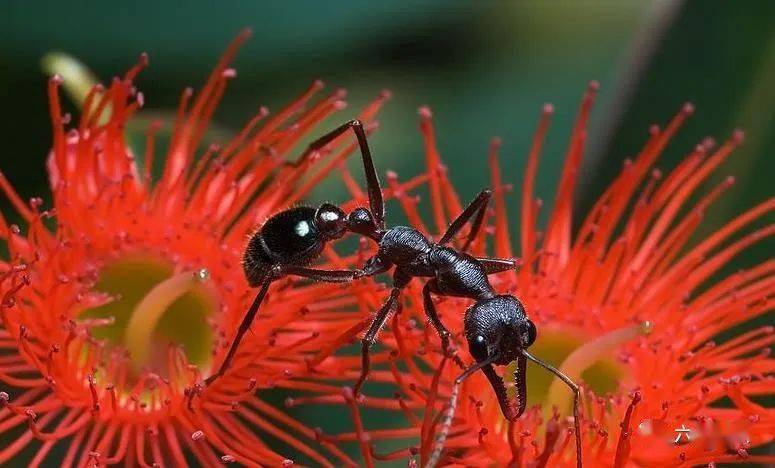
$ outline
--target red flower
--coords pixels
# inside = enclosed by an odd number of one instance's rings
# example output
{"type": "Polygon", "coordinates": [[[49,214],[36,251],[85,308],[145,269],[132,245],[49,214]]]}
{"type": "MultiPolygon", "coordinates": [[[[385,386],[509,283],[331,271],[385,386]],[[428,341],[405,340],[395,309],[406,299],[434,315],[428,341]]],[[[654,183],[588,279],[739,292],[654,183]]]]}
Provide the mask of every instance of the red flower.
{"type": "MultiPolygon", "coordinates": [[[[518,295],[539,329],[539,339],[531,349],[585,385],[581,423],[584,466],[661,466],[751,460],[774,462],[773,456],[749,456],[749,448],[772,442],[775,412],[754,399],[772,393],[775,362],[768,355],[775,338],[772,326],[759,328],[715,345],[712,340],[721,333],[771,310],[775,287],[775,263],[771,259],[717,281],[716,275],[738,252],[774,234],[775,225],[760,226],[775,207],[773,198],[742,214],[699,243],[688,242],[710,204],[733,184],[730,177],[694,202],[698,187],[743,139],[740,131],[715,149],[712,140],[703,140],[666,176],[653,165],[693,108],[688,104],[664,129],[653,126],[645,146],[603,193],[574,235],[572,231],[572,204],[596,83],[585,94],[571,138],[553,209],[543,233],[536,227],[541,201],[534,198],[534,185],[539,157],[553,108],[546,106],[529,153],[523,186],[520,242],[521,270],[492,277],[496,291],[518,295]],[[676,439],[687,428],[692,441],[676,439]],[[732,405],[718,405],[726,397],[732,405]]],[[[402,313],[394,316],[379,340],[387,348],[372,354],[372,361],[381,363],[369,382],[393,385],[396,398],[366,397],[357,403],[348,389],[342,396],[324,391],[319,397],[291,400],[291,404],[344,401],[354,416],[355,431],[334,436],[333,441],[358,441],[367,467],[377,460],[403,458],[419,453],[421,467],[429,460],[450,395],[451,381],[463,371],[442,356],[440,340],[424,316],[419,281],[406,290],[402,313]],[[359,405],[365,414],[375,408],[390,409],[406,416],[405,428],[364,426],[359,405]],[[385,455],[374,448],[393,438],[419,441],[419,445],[385,455]]],[[[528,396],[535,405],[513,424],[505,420],[487,380],[479,372],[463,384],[442,461],[457,466],[576,466],[571,417],[571,392],[543,370],[530,370],[528,396]]],[[[461,209],[460,198],[449,181],[436,148],[430,110],[420,111],[428,167],[433,221],[428,227],[417,213],[417,199],[401,191],[396,195],[412,225],[426,232],[442,233],[461,209]]],[[[510,230],[497,156],[499,141],[494,141],[489,154],[495,201],[491,228],[496,257],[513,257],[510,230]]],[[[460,338],[465,300],[445,298],[437,307],[446,326],[460,338]]],[[[360,371],[360,360],[340,357],[337,377],[351,381],[360,371]]],[[[484,255],[486,243],[482,237],[472,251],[484,255]]],[[[467,364],[473,361],[462,344],[458,351],[467,364]]],[[[398,183],[395,175],[389,176],[391,187],[398,183]]]]}
{"type": "MultiPolygon", "coordinates": [[[[144,99],[132,84],[146,60],[106,88],[92,90],[77,126],[70,128],[59,107],[57,78],[49,83],[54,142],[48,166],[54,206],[43,212],[40,198],[24,202],[1,175],[0,186],[25,222],[21,228],[0,217],[0,234],[10,256],[0,264],[0,382],[0,434],[21,435],[0,448],[3,463],[32,446],[32,466],[50,462],[52,448],[61,442],[66,451],[63,464],[181,465],[193,459],[206,466],[234,460],[246,465],[289,463],[274,447],[278,441],[321,465],[357,464],[339,446],[356,442],[366,464],[419,453],[424,464],[431,452],[452,381],[461,371],[442,358],[436,333],[425,324],[417,283],[407,289],[403,310],[383,333],[367,394],[380,382],[396,389],[397,398],[369,396],[356,402],[347,386],[360,374],[360,357],[335,352],[358,335],[384,297],[369,279],[344,286],[285,281],[275,285],[228,373],[206,390],[198,385],[221,357],[253,295],[239,265],[246,237],[268,216],[302,199],[317,182],[336,168],[355,197],[344,209],[364,203],[365,195],[341,163],[355,148],[348,136],[337,139],[323,153],[297,166],[284,163],[316,125],[344,105],[340,90],[310,105],[320,82],[272,118],[264,109],[227,145],[201,148],[205,129],[233,71],[227,67],[245,33],[232,44],[197,97],[185,90],[165,160],[154,165],[155,127],[150,128],[141,166],[124,139],[123,128],[144,99]],[[302,393],[286,404],[345,404],[353,416],[354,430],[333,436],[302,424],[260,397],[260,390],[271,386],[302,393]],[[361,419],[361,412],[378,409],[405,416],[408,425],[376,428],[361,419]],[[382,441],[409,438],[419,445],[381,456],[382,441]]],[[[540,330],[533,350],[586,384],[582,423],[586,465],[657,465],[771,458],[748,456],[748,448],[772,441],[773,412],[753,399],[772,392],[773,360],[765,355],[774,340],[772,327],[755,330],[712,347],[710,339],[735,325],[769,311],[775,286],[774,263],[770,260],[719,281],[713,277],[737,252],[773,233],[773,226],[756,227],[775,207],[775,199],[764,202],[693,246],[687,242],[709,204],[729,185],[728,181],[690,205],[697,187],[740,141],[739,133],[715,150],[705,140],[666,178],[651,167],[691,109],[687,106],[663,131],[655,127],[645,147],[599,200],[575,235],[571,234],[571,206],[594,88],[584,98],[548,227],[543,236],[535,230],[539,202],[533,199],[533,180],[551,109],[546,109],[530,154],[523,191],[521,241],[522,270],[494,277],[496,290],[520,296],[540,330]],[[699,441],[675,444],[676,428],[685,426],[699,441]],[[716,405],[725,396],[733,406],[716,405]]],[[[514,423],[506,423],[488,384],[478,374],[464,383],[442,461],[463,465],[500,464],[555,466],[573,463],[573,440],[559,414],[570,414],[568,392],[544,374],[529,374],[529,398],[548,409],[533,408],[514,423]]],[[[402,184],[390,173],[385,193],[398,199],[412,225],[428,233],[410,191],[428,180],[434,229],[439,234],[461,209],[459,198],[446,176],[438,154],[429,110],[422,110],[421,119],[429,172],[402,184]]],[[[513,256],[495,143],[490,154],[495,203],[491,229],[496,256],[513,256]]],[[[439,308],[446,326],[460,335],[464,301],[446,298],[439,308]]],[[[345,257],[328,248],[322,267],[343,268],[363,265],[367,248],[345,257]]],[[[384,93],[359,115],[369,123],[386,97],[384,93]]],[[[483,254],[487,244],[481,237],[472,249],[483,254]]]]}
{"type": "MultiPolygon", "coordinates": [[[[0,235],[10,256],[0,263],[1,318],[0,395],[0,434],[21,434],[14,440],[4,436],[0,464],[33,447],[32,465],[48,464],[53,445],[66,440],[64,464],[184,465],[192,457],[207,466],[235,460],[247,465],[285,463],[287,458],[271,449],[279,440],[322,465],[354,463],[333,444],[254,394],[265,387],[303,388],[308,384],[291,379],[317,365],[314,357],[338,346],[333,340],[364,319],[351,309],[358,292],[372,289],[369,282],[348,287],[287,281],[277,285],[261,312],[258,325],[245,340],[230,371],[207,391],[196,385],[222,355],[255,292],[248,287],[240,264],[246,238],[270,214],[301,200],[314,185],[353,151],[354,143],[339,137],[327,150],[297,167],[284,163],[319,122],[345,106],[341,89],[313,103],[312,97],[323,86],[319,81],[290,105],[273,116],[263,107],[232,141],[200,150],[206,129],[228,81],[236,75],[228,66],[246,32],[232,43],[199,93],[184,90],[165,159],[154,161],[156,125],[150,128],[141,166],[124,138],[124,127],[144,100],[133,84],[147,59],[105,88],[95,87],[87,98],[79,122],[68,129],[69,119],[61,115],[58,77],[48,83],[54,144],[48,163],[54,206],[42,212],[40,198],[25,203],[1,174],[0,186],[26,225],[10,225],[0,216],[0,235]],[[49,218],[56,222],[52,231],[46,225],[49,218]]],[[[328,266],[350,267],[355,259],[325,252],[328,266]]],[[[388,94],[383,94],[359,115],[369,123],[388,94]]]]}

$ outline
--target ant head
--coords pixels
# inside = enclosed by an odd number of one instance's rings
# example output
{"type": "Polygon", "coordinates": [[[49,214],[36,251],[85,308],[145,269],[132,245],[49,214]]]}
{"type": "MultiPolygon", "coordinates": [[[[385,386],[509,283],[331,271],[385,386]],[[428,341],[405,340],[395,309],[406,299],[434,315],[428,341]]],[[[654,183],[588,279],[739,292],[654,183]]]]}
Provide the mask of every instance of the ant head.
{"type": "Polygon", "coordinates": [[[346,217],[344,212],[338,207],[329,203],[323,203],[315,212],[314,222],[315,226],[323,236],[329,239],[337,239],[343,236],[346,230],[346,217]]]}
{"type": "Polygon", "coordinates": [[[369,237],[375,238],[377,230],[376,224],[370,211],[365,208],[357,208],[347,216],[347,227],[349,231],[369,237]]]}
{"type": "Polygon", "coordinates": [[[508,364],[521,355],[520,351],[527,348],[533,344],[537,336],[536,326],[527,318],[523,305],[512,295],[500,295],[492,298],[477,302],[466,311],[465,320],[465,332],[471,354],[479,363],[495,355],[499,356],[493,363],[500,365],[508,364]]]}

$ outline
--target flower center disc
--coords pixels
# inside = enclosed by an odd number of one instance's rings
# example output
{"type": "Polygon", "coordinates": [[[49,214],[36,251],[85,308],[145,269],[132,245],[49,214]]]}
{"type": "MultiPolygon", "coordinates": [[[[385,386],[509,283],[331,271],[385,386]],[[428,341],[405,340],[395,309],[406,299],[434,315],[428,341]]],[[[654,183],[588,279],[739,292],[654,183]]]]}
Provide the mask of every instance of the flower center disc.
{"type": "MultiPolygon", "coordinates": [[[[566,359],[589,342],[584,337],[566,330],[550,329],[542,329],[540,337],[530,349],[532,354],[560,369],[566,359]]],[[[572,410],[573,394],[569,388],[562,386],[564,396],[561,402],[555,401],[549,401],[550,391],[553,382],[558,379],[551,373],[537,366],[528,364],[527,371],[527,382],[528,406],[542,404],[544,413],[550,416],[553,405],[557,405],[560,412],[567,414],[572,410]]],[[[614,355],[603,354],[595,357],[594,363],[582,370],[581,378],[586,388],[593,390],[596,394],[601,395],[615,391],[626,376],[626,369],[616,361],[614,355]]],[[[507,371],[509,376],[513,375],[513,368],[511,365],[507,371]]]]}
{"type": "Polygon", "coordinates": [[[213,340],[213,334],[207,319],[216,311],[216,299],[205,283],[194,281],[183,284],[175,279],[173,267],[167,263],[148,256],[136,255],[110,262],[100,272],[95,289],[115,297],[109,304],[83,311],[79,319],[113,319],[111,324],[92,328],[92,335],[99,340],[104,340],[115,346],[129,350],[132,363],[130,374],[138,375],[141,370],[147,370],[163,377],[168,375],[167,364],[168,348],[170,344],[182,345],[189,363],[202,367],[209,365],[213,340]],[[148,304],[152,302],[163,304],[157,314],[158,320],[146,319],[148,304]],[[127,337],[130,325],[134,328],[132,335],[141,339],[127,337]]]}

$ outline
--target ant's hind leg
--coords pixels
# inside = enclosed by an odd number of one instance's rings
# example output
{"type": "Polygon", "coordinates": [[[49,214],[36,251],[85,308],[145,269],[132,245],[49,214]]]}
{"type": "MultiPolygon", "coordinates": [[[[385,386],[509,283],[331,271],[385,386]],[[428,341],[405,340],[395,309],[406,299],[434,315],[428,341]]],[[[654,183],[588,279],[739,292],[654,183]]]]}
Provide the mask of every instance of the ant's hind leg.
{"type": "Polygon", "coordinates": [[[375,342],[378,333],[387,320],[391,310],[398,300],[401,289],[395,286],[391,291],[390,296],[380,309],[376,313],[374,319],[371,324],[362,341],[362,367],[361,374],[354,388],[354,394],[357,396],[370,371],[370,355],[369,357],[370,348],[375,342]]]}
{"type": "Polygon", "coordinates": [[[432,300],[431,293],[437,291],[436,284],[436,280],[430,280],[425,285],[422,292],[425,312],[434,327],[439,335],[442,343],[442,349],[444,354],[451,357],[461,368],[465,367],[461,359],[450,346],[450,341],[451,333],[444,325],[441,321],[432,300]]]}

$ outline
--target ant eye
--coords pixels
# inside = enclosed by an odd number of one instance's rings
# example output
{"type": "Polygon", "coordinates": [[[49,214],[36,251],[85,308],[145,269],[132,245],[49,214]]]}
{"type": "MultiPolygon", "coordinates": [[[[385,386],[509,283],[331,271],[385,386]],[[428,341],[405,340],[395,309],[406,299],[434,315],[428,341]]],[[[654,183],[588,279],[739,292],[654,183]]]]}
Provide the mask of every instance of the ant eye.
{"type": "Polygon", "coordinates": [[[535,341],[537,337],[537,331],[536,327],[532,321],[528,320],[527,321],[524,328],[524,339],[523,346],[528,347],[532,345],[535,341]]]}
{"type": "Polygon", "coordinates": [[[471,355],[478,361],[482,361],[488,358],[488,351],[486,341],[484,337],[478,334],[474,339],[475,340],[470,341],[469,346],[471,355]]]}

